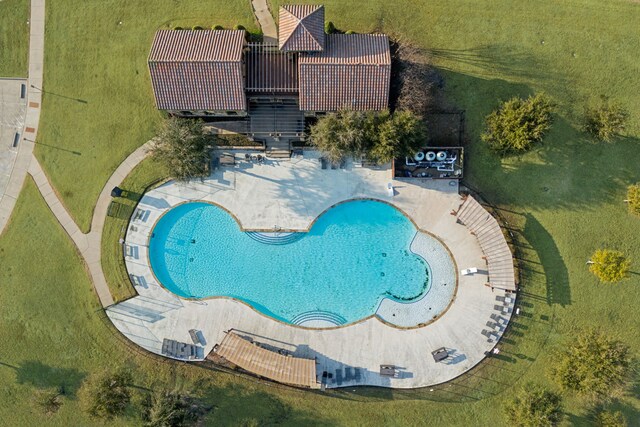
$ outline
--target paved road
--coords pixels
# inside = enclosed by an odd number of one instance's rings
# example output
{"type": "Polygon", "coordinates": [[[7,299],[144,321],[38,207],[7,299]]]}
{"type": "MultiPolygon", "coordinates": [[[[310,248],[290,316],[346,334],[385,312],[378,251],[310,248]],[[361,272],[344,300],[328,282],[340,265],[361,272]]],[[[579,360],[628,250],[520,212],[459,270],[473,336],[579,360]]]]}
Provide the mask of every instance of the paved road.
{"type": "Polygon", "coordinates": [[[43,80],[44,34],[45,6],[45,0],[31,0],[30,26],[29,65],[26,93],[26,109],[20,131],[21,137],[18,143],[18,147],[11,147],[12,152],[8,152],[4,138],[0,140],[1,145],[0,152],[7,156],[7,168],[6,185],[0,186],[0,233],[4,230],[23,185],[30,163],[38,129],[42,96],[41,91],[43,80]]]}

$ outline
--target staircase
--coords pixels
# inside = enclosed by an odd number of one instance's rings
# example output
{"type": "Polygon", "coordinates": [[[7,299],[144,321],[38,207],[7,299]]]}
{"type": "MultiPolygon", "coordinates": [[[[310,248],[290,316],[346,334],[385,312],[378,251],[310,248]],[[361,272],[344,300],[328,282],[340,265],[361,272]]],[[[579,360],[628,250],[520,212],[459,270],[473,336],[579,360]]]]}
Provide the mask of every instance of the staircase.
{"type": "Polygon", "coordinates": [[[297,241],[303,237],[304,233],[294,232],[276,232],[272,233],[258,232],[246,232],[246,235],[256,241],[264,244],[277,245],[284,245],[292,243],[297,241]]]}
{"type": "Polygon", "coordinates": [[[337,326],[339,326],[347,323],[347,320],[343,317],[335,313],[330,312],[321,310],[314,310],[302,313],[301,313],[290,322],[297,325],[303,325],[307,323],[315,322],[319,322],[331,324],[337,326]]]}

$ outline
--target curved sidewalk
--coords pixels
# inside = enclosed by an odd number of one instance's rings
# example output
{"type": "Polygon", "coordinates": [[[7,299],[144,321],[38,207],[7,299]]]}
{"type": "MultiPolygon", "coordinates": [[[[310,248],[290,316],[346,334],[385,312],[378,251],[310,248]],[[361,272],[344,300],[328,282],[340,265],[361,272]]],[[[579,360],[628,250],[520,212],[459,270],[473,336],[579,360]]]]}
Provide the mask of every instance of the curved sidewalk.
{"type": "Polygon", "coordinates": [[[101,265],[101,241],[104,224],[107,214],[108,207],[111,201],[111,190],[120,184],[125,178],[146,156],[150,142],[147,142],[128,156],[113,173],[103,188],[95,207],[90,232],[84,235],[65,208],[52,187],[38,161],[35,157],[32,158],[29,167],[29,173],[33,178],[42,196],[56,218],[71,238],[83,257],[89,270],[94,287],[103,307],[115,304],[107,284],[101,265]]]}
{"type": "Polygon", "coordinates": [[[276,24],[270,11],[266,0],[252,0],[252,8],[263,33],[263,41],[268,44],[277,44],[278,40],[276,24]]]}
{"type": "Polygon", "coordinates": [[[8,222],[24,182],[31,160],[38,129],[42,97],[44,45],[45,0],[32,0],[29,23],[30,27],[28,84],[27,93],[27,108],[22,138],[19,142],[17,154],[11,170],[9,181],[4,194],[0,196],[0,232],[1,234],[8,222]]]}

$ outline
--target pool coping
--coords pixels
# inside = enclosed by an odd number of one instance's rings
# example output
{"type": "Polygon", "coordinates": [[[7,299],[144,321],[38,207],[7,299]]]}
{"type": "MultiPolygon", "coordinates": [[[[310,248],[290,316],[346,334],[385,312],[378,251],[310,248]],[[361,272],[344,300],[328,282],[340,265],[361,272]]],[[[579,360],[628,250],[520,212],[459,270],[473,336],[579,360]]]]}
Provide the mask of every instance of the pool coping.
{"type": "MultiPolygon", "coordinates": [[[[356,201],[373,201],[383,203],[396,209],[412,223],[416,231],[409,245],[409,251],[423,258],[431,270],[430,264],[421,254],[414,252],[411,248],[412,244],[416,237],[417,233],[423,233],[434,239],[445,248],[454,268],[455,285],[453,293],[446,307],[434,317],[428,321],[412,326],[400,326],[381,318],[377,312],[385,298],[398,303],[410,305],[419,302],[429,294],[430,288],[419,296],[416,300],[404,302],[383,296],[378,302],[374,313],[356,321],[340,325],[324,327],[314,327],[295,324],[270,316],[254,307],[250,303],[234,297],[226,296],[211,296],[202,298],[181,296],[168,289],[158,278],[151,264],[149,250],[146,255],[146,264],[154,279],[163,289],[180,299],[188,301],[203,301],[219,299],[224,299],[236,301],[248,307],[261,316],[288,326],[312,331],[333,330],[345,328],[373,319],[377,320],[383,324],[401,330],[409,330],[422,328],[432,324],[441,318],[451,307],[456,298],[459,283],[458,268],[457,263],[451,251],[445,243],[436,235],[419,227],[413,218],[402,209],[394,204],[387,201],[370,197],[361,197],[342,200],[325,209],[313,219],[306,229],[278,229],[277,232],[291,232],[308,233],[313,227],[319,218],[333,208],[346,203],[356,201]]],[[[172,210],[180,206],[192,203],[203,203],[213,205],[227,212],[237,223],[241,232],[254,232],[273,233],[274,229],[259,229],[245,228],[237,216],[227,208],[215,202],[199,199],[195,199],[181,202],[166,208],[155,220],[149,228],[146,243],[148,249],[153,237],[153,231],[160,220],[172,210]]],[[[130,224],[133,220],[133,214],[127,227],[124,239],[126,244],[130,224]]],[[[134,214],[138,207],[144,196],[135,205],[134,214]]],[[[123,259],[127,273],[130,274],[127,266],[126,259],[123,259]]]]}

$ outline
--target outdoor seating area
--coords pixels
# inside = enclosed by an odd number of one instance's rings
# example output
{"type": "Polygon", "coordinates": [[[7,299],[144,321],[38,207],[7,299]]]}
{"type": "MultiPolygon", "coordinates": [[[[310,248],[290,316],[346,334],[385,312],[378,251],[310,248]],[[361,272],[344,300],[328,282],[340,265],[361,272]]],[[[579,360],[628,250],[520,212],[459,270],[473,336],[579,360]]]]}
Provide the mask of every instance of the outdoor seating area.
{"type": "Polygon", "coordinates": [[[444,347],[442,347],[438,349],[431,352],[433,358],[436,363],[443,361],[449,357],[448,350],[444,347]]]}
{"type": "Polygon", "coordinates": [[[164,338],[162,346],[162,354],[172,358],[181,359],[192,360],[202,358],[202,355],[199,347],[195,345],[184,343],[169,339],[164,338]]]}
{"type": "Polygon", "coordinates": [[[397,178],[422,178],[439,179],[450,178],[461,179],[463,176],[463,147],[429,147],[415,153],[413,157],[406,157],[403,159],[396,159],[394,166],[394,176],[397,178]]]}

